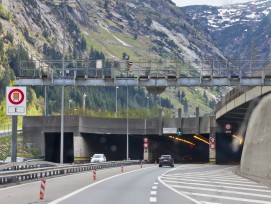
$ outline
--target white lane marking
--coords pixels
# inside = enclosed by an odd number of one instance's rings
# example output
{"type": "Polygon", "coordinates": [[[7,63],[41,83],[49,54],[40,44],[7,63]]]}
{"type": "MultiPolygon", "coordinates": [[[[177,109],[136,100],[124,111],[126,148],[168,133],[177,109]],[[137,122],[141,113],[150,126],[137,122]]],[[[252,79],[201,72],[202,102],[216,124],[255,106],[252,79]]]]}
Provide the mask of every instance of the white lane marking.
{"type": "Polygon", "coordinates": [[[117,177],[127,174],[146,169],[152,168],[156,168],[156,166],[150,166],[152,167],[148,167],[144,168],[131,171],[120,174],[115,175],[104,179],[96,182],[84,187],[72,192],[73,193],[70,193],[53,201],[47,204],[56,204],[79,193],[91,187],[101,183],[103,182],[111,179],[117,177]]]}
{"type": "MultiPolygon", "coordinates": [[[[223,181],[237,183],[252,184],[258,184],[257,182],[251,181],[247,180],[249,181],[236,180],[228,179],[215,179],[208,177],[204,178],[190,177],[182,177],[182,179],[195,179],[195,178],[200,181],[203,180],[203,181],[207,179],[213,181],[223,181]]],[[[164,176],[163,178],[165,178],[164,176]]]]}
{"type": "Polygon", "coordinates": [[[171,187],[179,188],[188,189],[196,190],[209,191],[223,193],[228,193],[242,195],[252,196],[259,197],[271,198],[271,196],[261,194],[249,193],[244,192],[240,192],[225,190],[214,189],[206,188],[195,187],[185,186],[175,185],[171,185],[171,187]]]}
{"type": "Polygon", "coordinates": [[[253,191],[264,192],[271,193],[271,190],[264,190],[258,189],[252,188],[254,189],[250,188],[235,187],[229,186],[220,185],[204,184],[198,183],[188,182],[172,181],[165,181],[168,183],[175,183],[182,184],[203,186],[217,187],[224,188],[237,189],[242,190],[253,191]]]}
{"type": "Polygon", "coordinates": [[[157,198],[155,197],[150,197],[150,202],[157,202],[157,198]]]}
{"type": "Polygon", "coordinates": [[[202,203],[193,198],[185,194],[180,192],[173,188],[169,185],[164,182],[161,178],[162,177],[158,177],[159,182],[161,183],[166,187],[178,194],[197,204],[201,204],[202,203]]]}
{"type": "Polygon", "coordinates": [[[241,201],[255,203],[266,204],[270,204],[270,201],[257,200],[253,199],[249,199],[233,197],[225,196],[216,195],[208,194],[197,193],[193,193],[182,191],[179,192],[187,195],[188,195],[204,197],[211,198],[216,198],[230,200],[241,201]]]}
{"type": "Polygon", "coordinates": [[[245,181],[249,181],[255,183],[257,182],[255,182],[245,178],[239,177],[224,177],[223,175],[219,176],[207,176],[209,175],[203,176],[191,176],[181,175],[181,174],[177,176],[178,175],[172,176],[170,175],[172,174],[167,174],[169,175],[164,175],[164,177],[168,177],[183,178],[195,178],[204,179],[208,178],[215,179],[236,180],[245,181]]]}
{"type": "Polygon", "coordinates": [[[219,204],[221,203],[209,202],[205,201],[201,201],[201,203],[206,204],[219,204]]]}
{"type": "Polygon", "coordinates": [[[159,183],[158,182],[154,182],[154,185],[158,185],[159,183]]]}
{"type": "Polygon", "coordinates": [[[152,189],[157,189],[157,186],[152,186],[152,189]]]}
{"type": "MultiPolygon", "coordinates": [[[[231,185],[238,186],[244,186],[256,188],[265,188],[269,189],[269,187],[267,186],[262,186],[255,184],[249,184],[237,183],[233,183],[221,182],[217,181],[203,180],[186,179],[179,179],[181,178],[177,179],[177,181],[188,181],[203,183],[211,183],[224,184],[228,185],[226,184],[233,186],[231,185]]],[[[174,178],[166,178],[162,177],[163,180],[172,180],[176,181],[176,179],[174,178]]]]}
{"type": "Polygon", "coordinates": [[[150,195],[151,194],[152,195],[156,195],[157,193],[157,191],[151,191],[150,195]]]}
{"type": "Polygon", "coordinates": [[[225,177],[222,175],[218,177],[208,176],[180,176],[182,175],[178,176],[174,176],[166,175],[163,177],[168,177],[183,178],[189,178],[196,179],[194,178],[201,179],[207,179],[205,178],[211,179],[230,180],[246,181],[252,182],[255,183],[257,182],[251,181],[251,180],[238,177],[225,177]]]}

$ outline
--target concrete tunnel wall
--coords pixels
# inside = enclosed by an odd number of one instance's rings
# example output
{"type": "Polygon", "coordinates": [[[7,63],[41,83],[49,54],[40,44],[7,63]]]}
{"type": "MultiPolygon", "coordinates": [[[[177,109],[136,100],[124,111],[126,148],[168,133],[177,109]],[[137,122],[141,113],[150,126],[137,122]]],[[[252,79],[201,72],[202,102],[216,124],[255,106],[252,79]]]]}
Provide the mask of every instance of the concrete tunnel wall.
{"type": "Polygon", "coordinates": [[[271,177],[271,106],[270,108],[271,100],[271,93],[262,99],[253,111],[249,120],[246,133],[245,142],[242,154],[241,163],[241,172],[251,175],[255,176],[266,177],[271,177]]]}

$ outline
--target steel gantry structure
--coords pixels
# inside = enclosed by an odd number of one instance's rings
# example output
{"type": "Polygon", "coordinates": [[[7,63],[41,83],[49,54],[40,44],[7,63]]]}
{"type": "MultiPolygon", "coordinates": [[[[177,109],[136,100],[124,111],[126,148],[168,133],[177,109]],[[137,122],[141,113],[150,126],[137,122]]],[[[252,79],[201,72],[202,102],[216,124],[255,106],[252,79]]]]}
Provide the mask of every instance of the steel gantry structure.
{"type": "Polygon", "coordinates": [[[65,60],[63,69],[61,60],[50,61],[42,60],[34,61],[22,61],[20,65],[20,75],[16,80],[16,85],[23,86],[87,86],[130,86],[153,87],[184,86],[236,86],[238,85],[253,86],[263,85],[261,86],[271,85],[271,60],[228,60],[220,61],[212,60],[187,62],[172,60],[142,60],[135,62],[125,60],[123,61],[99,60],[65,60]],[[64,75],[62,72],[64,69],[64,75]]]}

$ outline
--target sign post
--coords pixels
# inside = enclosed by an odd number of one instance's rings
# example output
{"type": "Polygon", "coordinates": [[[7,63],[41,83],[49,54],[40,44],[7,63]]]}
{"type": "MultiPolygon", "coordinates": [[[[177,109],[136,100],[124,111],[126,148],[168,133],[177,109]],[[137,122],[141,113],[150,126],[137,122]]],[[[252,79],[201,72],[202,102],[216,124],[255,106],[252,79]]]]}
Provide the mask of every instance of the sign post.
{"type": "Polygon", "coordinates": [[[16,162],[17,152],[17,119],[18,115],[26,115],[26,87],[6,87],[6,115],[11,116],[12,116],[12,136],[11,155],[11,160],[12,162],[16,162]]]}

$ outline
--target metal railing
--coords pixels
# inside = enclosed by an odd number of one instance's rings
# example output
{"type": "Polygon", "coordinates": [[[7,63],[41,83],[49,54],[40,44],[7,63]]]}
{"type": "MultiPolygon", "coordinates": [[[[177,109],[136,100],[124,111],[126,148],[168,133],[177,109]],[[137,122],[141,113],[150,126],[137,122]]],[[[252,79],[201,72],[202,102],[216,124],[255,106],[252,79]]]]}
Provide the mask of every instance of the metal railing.
{"type": "MultiPolygon", "coordinates": [[[[140,160],[132,160],[130,161],[116,161],[112,162],[96,163],[81,164],[73,165],[65,165],[50,167],[46,167],[33,169],[29,169],[13,171],[4,171],[0,172],[0,185],[14,182],[18,182],[28,180],[36,179],[58,175],[62,175],[81,172],[85,171],[89,171],[95,169],[101,169],[115,167],[119,166],[123,166],[139,164],[140,160]]],[[[18,165],[20,165],[19,162],[18,165]]]]}
{"type": "MultiPolygon", "coordinates": [[[[65,79],[70,78],[74,79],[83,78],[143,78],[238,78],[236,79],[245,78],[254,78],[271,77],[271,60],[226,60],[222,61],[216,60],[207,60],[187,62],[172,60],[140,60],[135,62],[129,61],[115,61],[105,59],[107,60],[65,60],[64,66],[65,74],[65,79]]],[[[60,60],[49,61],[43,60],[35,60],[31,61],[22,61],[20,64],[20,77],[33,78],[41,78],[62,79],[62,61],[60,60]]]]}

